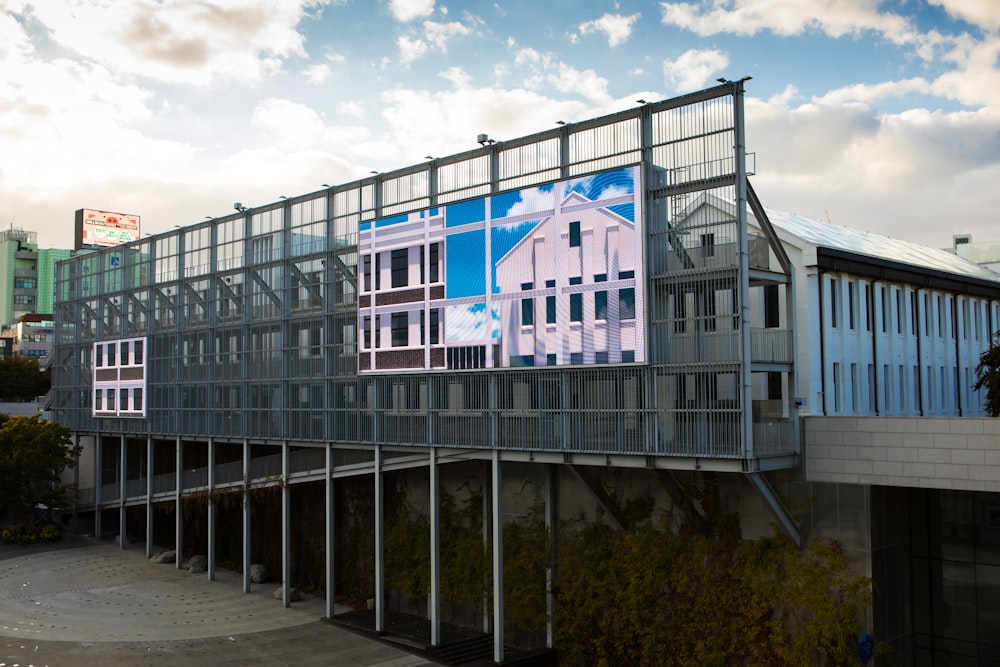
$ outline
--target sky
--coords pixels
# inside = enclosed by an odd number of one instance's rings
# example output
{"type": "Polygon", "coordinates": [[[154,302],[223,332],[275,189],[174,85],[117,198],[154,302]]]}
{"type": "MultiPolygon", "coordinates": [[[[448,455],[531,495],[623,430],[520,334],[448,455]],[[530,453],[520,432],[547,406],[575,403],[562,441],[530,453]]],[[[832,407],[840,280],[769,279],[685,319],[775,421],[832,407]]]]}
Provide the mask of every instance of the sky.
{"type": "Polygon", "coordinates": [[[446,2],[439,0],[0,0],[0,225],[38,232],[40,247],[72,247],[74,212],[81,207],[141,215],[144,234],[231,213],[234,201],[253,207],[381,172],[475,148],[481,132],[500,141],[636,106],[636,100],[657,101],[746,76],[746,127],[752,184],[766,207],[937,247],[950,247],[955,233],[971,233],[974,241],[1000,241],[1000,0],[731,0],[619,1],[521,0],[446,2]]]}

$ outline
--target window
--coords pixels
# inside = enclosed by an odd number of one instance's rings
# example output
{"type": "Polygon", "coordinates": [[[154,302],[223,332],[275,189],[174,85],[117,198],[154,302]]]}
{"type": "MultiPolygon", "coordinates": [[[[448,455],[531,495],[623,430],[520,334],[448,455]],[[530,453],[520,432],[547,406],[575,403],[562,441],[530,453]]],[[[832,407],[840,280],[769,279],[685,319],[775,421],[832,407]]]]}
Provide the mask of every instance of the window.
{"type": "Polygon", "coordinates": [[[840,288],[840,280],[836,278],[831,278],[830,283],[830,297],[829,301],[830,307],[830,324],[831,328],[837,328],[839,325],[839,312],[840,308],[839,304],[840,300],[839,292],[840,288]]]}
{"type": "Polygon", "coordinates": [[[363,281],[363,291],[367,292],[371,292],[371,256],[369,255],[364,256],[362,261],[363,281]]]}
{"type": "Polygon", "coordinates": [[[910,333],[914,335],[918,334],[918,302],[917,291],[910,292],[910,316],[911,324],[910,333]]]}
{"type": "MultiPolygon", "coordinates": [[[[569,294],[570,312],[570,322],[582,322],[583,318],[583,294],[578,292],[569,294]]],[[[582,285],[582,277],[569,277],[569,285],[582,285]]]]}
{"type": "Polygon", "coordinates": [[[687,294],[682,291],[674,293],[674,329],[675,333],[684,333],[686,330],[686,325],[687,311],[686,307],[687,301],[687,294]]]}
{"type": "Polygon", "coordinates": [[[714,332],[716,329],[716,311],[715,290],[707,290],[703,295],[704,312],[703,329],[707,332],[714,332]]]}
{"type": "Polygon", "coordinates": [[[883,286],[880,291],[881,292],[882,332],[887,333],[891,317],[889,301],[889,291],[887,287],[883,286]]]}
{"type": "Polygon", "coordinates": [[[775,328],[779,327],[779,289],[778,285],[764,285],[764,328],[775,328]]]}
{"type": "Polygon", "coordinates": [[[849,280],[848,285],[848,305],[849,327],[850,331],[856,329],[856,315],[855,311],[857,303],[857,286],[855,282],[849,280]]]}
{"type": "MultiPolygon", "coordinates": [[[[533,326],[534,302],[532,298],[523,298],[521,301],[521,325],[526,327],[529,326],[533,326]]],[[[521,291],[529,290],[533,289],[533,283],[521,283],[521,291]]]]}
{"type": "Polygon", "coordinates": [[[607,364],[609,361],[609,353],[606,351],[596,351],[595,354],[595,363],[602,364],[607,364]]]}
{"type": "Polygon", "coordinates": [[[393,288],[406,287],[408,283],[408,250],[404,248],[391,251],[391,285],[393,288]]]}
{"type": "Polygon", "coordinates": [[[143,389],[138,387],[133,389],[133,410],[140,412],[143,410],[143,389]]]}
{"type": "Polygon", "coordinates": [[[850,367],[850,381],[851,385],[850,387],[851,409],[852,413],[856,415],[858,408],[857,402],[859,387],[858,383],[859,379],[858,372],[858,364],[852,363],[850,367]]]}
{"type": "Polygon", "coordinates": [[[511,367],[529,367],[534,366],[534,359],[533,355],[516,355],[510,357],[510,363],[511,367]]]}
{"type": "Polygon", "coordinates": [[[381,290],[381,253],[375,253],[375,265],[374,269],[375,277],[375,290],[381,290]]]}
{"type": "Polygon", "coordinates": [[[621,354],[622,354],[622,363],[634,363],[635,359],[635,351],[631,350],[623,350],[621,354]]]}
{"type": "Polygon", "coordinates": [[[434,243],[430,245],[430,263],[429,268],[430,276],[430,283],[436,283],[439,281],[439,266],[440,262],[439,257],[439,243],[434,243]]]}
{"type": "Polygon", "coordinates": [[[595,319],[599,321],[605,321],[609,318],[607,317],[608,299],[608,291],[599,291],[594,294],[595,315],[595,319]]]}
{"type": "Polygon", "coordinates": [[[715,247],[714,233],[701,234],[701,242],[703,257],[714,257],[714,245],[715,247]]]}
{"type": "Polygon", "coordinates": [[[550,366],[555,366],[557,362],[557,354],[551,353],[546,355],[546,364],[550,366]]]}
{"type": "Polygon", "coordinates": [[[434,345],[439,343],[439,309],[432,309],[430,312],[430,344],[434,345]]]}
{"type": "Polygon", "coordinates": [[[117,366],[116,357],[116,353],[117,345],[112,343],[112,344],[106,346],[107,354],[107,362],[108,366],[117,366]]]}
{"type": "Polygon", "coordinates": [[[943,297],[939,295],[936,300],[938,320],[938,336],[943,338],[945,334],[944,329],[944,306],[943,297]]]}
{"type": "Polygon", "coordinates": [[[841,364],[834,361],[833,366],[833,375],[834,413],[839,414],[841,411],[841,395],[843,382],[841,364]]]}
{"type": "Polygon", "coordinates": [[[570,363],[576,365],[583,364],[583,353],[575,352],[570,354],[570,363]]]}
{"type": "Polygon", "coordinates": [[[582,322],[583,316],[583,306],[582,293],[574,293],[569,295],[570,307],[570,322],[582,322]]]}
{"type": "Polygon", "coordinates": [[[782,372],[767,372],[767,393],[768,399],[774,400],[781,399],[783,394],[782,383],[782,372]]]}
{"type": "Polygon", "coordinates": [[[107,407],[107,411],[115,411],[115,389],[106,389],[107,407]]]}
{"type": "Polygon", "coordinates": [[[391,314],[391,343],[392,347],[402,347],[408,345],[408,312],[397,312],[391,314]]]}
{"type": "Polygon", "coordinates": [[[363,345],[365,349],[371,349],[371,319],[368,315],[362,319],[363,341],[363,345]]]}
{"type": "Polygon", "coordinates": [[[94,396],[95,406],[95,411],[103,411],[103,399],[104,389],[97,389],[94,396]]]}
{"type": "Polygon", "coordinates": [[[104,345],[96,345],[95,363],[96,367],[101,368],[104,364],[104,345]]]}
{"type": "Polygon", "coordinates": [[[381,315],[376,315],[375,318],[374,330],[375,344],[374,343],[375,348],[381,348],[381,315]]]}
{"type": "Polygon", "coordinates": [[[581,247],[581,238],[580,221],[574,221],[569,223],[569,247],[581,247]]]}
{"type": "Polygon", "coordinates": [[[865,331],[872,332],[872,315],[874,292],[872,284],[865,284],[865,300],[864,305],[865,311],[865,331]]]}
{"type": "Polygon", "coordinates": [[[138,340],[133,343],[133,364],[139,365],[143,363],[144,352],[143,347],[143,340],[138,340]]]}
{"type": "MultiPolygon", "coordinates": [[[[555,295],[548,295],[546,298],[546,324],[552,324],[556,323],[556,299],[555,295]]],[[[555,280],[547,280],[545,284],[546,288],[555,288],[555,280]]]]}
{"type": "MultiPolygon", "coordinates": [[[[635,290],[633,286],[628,288],[623,288],[619,290],[619,320],[628,320],[635,319],[635,290]]],[[[619,280],[626,279],[634,279],[634,271],[619,271],[619,280]]]]}
{"type": "Polygon", "coordinates": [[[903,310],[903,295],[901,289],[895,289],[896,303],[896,326],[897,334],[902,334],[903,310]]]}

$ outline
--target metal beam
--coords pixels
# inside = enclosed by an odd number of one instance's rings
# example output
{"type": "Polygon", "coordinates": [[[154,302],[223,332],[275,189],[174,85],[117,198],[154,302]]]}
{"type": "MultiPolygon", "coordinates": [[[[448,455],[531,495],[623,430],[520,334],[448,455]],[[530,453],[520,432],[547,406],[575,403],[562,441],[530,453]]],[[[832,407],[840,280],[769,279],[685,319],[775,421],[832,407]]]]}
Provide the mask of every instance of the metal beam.
{"type": "Polygon", "coordinates": [[[752,472],[747,474],[752,483],[756,486],[787,534],[800,550],[804,545],[804,538],[793,518],[763,473],[757,472],[752,472]]]}

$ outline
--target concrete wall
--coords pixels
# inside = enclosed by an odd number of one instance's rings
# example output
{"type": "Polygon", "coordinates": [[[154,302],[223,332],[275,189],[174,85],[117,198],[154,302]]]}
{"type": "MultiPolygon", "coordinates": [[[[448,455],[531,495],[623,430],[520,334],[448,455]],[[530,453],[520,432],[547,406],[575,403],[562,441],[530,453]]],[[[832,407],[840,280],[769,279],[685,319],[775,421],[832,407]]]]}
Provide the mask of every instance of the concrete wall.
{"type": "Polygon", "coordinates": [[[903,417],[809,417],[804,420],[804,452],[806,479],[815,482],[835,482],[870,485],[986,491],[997,489],[1000,482],[1000,419],[991,418],[903,417]]]}

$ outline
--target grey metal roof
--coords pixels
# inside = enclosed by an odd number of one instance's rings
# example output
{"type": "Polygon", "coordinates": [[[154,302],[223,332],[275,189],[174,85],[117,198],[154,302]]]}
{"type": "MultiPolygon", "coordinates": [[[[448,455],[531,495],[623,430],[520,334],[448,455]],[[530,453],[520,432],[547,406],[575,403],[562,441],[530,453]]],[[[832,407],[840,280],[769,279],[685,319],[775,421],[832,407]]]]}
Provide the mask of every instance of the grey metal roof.
{"type": "Polygon", "coordinates": [[[895,261],[919,267],[1000,283],[1000,274],[949,252],[915,243],[808,218],[792,213],[766,208],[767,215],[773,226],[780,232],[785,232],[815,246],[840,250],[883,260],[895,261]]]}

